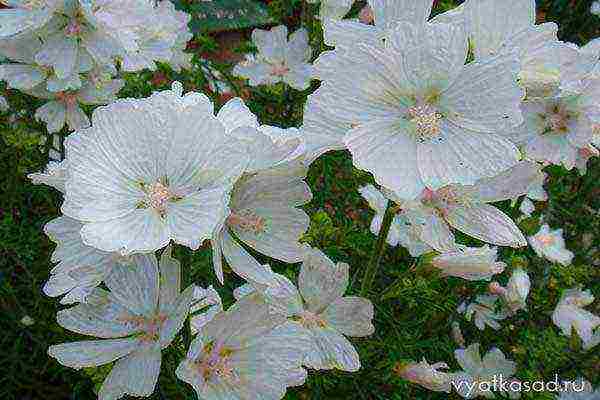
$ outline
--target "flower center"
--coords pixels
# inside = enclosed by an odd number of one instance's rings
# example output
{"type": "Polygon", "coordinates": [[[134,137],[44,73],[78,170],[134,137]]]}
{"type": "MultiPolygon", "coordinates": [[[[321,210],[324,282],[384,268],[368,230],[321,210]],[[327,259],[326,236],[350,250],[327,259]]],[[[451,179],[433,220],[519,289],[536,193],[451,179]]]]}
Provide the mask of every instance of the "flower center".
{"type": "Polygon", "coordinates": [[[323,318],[316,314],[305,310],[300,315],[300,323],[306,328],[310,329],[323,328],[327,326],[327,322],[323,318]]]}
{"type": "Polygon", "coordinates": [[[266,232],[266,220],[262,217],[256,214],[250,210],[246,210],[238,213],[232,212],[227,219],[228,226],[237,227],[243,231],[258,234],[266,232]]]}
{"type": "Polygon", "coordinates": [[[56,99],[63,102],[64,104],[68,106],[72,106],[76,105],[77,101],[77,97],[76,94],[67,92],[60,92],[56,94],[56,99]]]}
{"type": "Polygon", "coordinates": [[[75,19],[69,22],[65,29],[65,35],[70,37],[74,37],[79,35],[81,32],[81,26],[79,22],[75,19]]]}
{"type": "Polygon", "coordinates": [[[271,75],[281,77],[287,74],[290,70],[284,63],[280,63],[272,66],[271,71],[271,75]]]}
{"type": "Polygon", "coordinates": [[[232,381],[238,380],[237,379],[235,371],[230,361],[230,357],[232,353],[231,349],[225,348],[223,344],[211,342],[204,347],[203,352],[203,357],[196,362],[197,367],[205,382],[207,382],[215,378],[226,379],[232,381]]]}
{"type": "Polygon", "coordinates": [[[138,328],[141,335],[140,337],[142,341],[149,342],[155,341],[159,340],[160,336],[160,330],[163,324],[167,319],[166,315],[162,314],[157,314],[152,318],[148,318],[140,316],[130,316],[117,318],[118,321],[133,325],[138,328]]]}
{"type": "Polygon", "coordinates": [[[554,244],[556,240],[555,240],[554,236],[547,234],[541,234],[543,235],[539,235],[538,238],[537,238],[539,242],[546,246],[550,246],[554,244]]]}
{"type": "Polygon", "coordinates": [[[418,104],[408,109],[407,115],[407,119],[411,121],[415,126],[415,130],[418,137],[419,141],[423,141],[429,138],[437,136],[441,133],[441,120],[443,119],[443,115],[437,111],[435,107],[429,104],[426,103],[422,104],[418,104]]]}
{"type": "Polygon", "coordinates": [[[168,202],[172,196],[171,192],[169,191],[168,187],[159,182],[156,182],[150,186],[148,194],[149,206],[164,214],[168,202]]]}

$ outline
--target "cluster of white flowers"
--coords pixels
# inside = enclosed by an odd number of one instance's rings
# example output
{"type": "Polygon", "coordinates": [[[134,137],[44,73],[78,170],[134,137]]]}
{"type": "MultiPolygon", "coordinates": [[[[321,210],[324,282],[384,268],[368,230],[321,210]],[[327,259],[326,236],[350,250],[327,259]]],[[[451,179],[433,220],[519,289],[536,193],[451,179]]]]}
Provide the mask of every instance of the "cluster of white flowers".
{"type": "MultiPolygon", "coordinates": [[[[324,41],[336,49],[322,53],[312,66],[308,32],[301,28],[289,37],[285,26],[252,32],[258,52],[235,67],[234,74],[249,78],[251,85],[285,83],[301,91],[309,88],[311,79],[321,80],[320,87],[308,97],[301,129],[262,125],[240,98],[231,99],[216,112],[205,94],[184,92],[181,84],[143,99],[122,99],[95,110],[90,123],[77,103],[109,103],[122,83],[112,80],[115,59],[125,71],[153,67],[156,60],[185,66],[188,61],[180,51],[188,37],[185,17],[166,2],[142,7],[135,0],[82,2],[18,3],[18,9],[0,10],[0,36],[18,64],[0,70],[12,86],[52,100],[37,112],[54,132],[66,122],[77,131],[65,139],[66,158],[29,177],[34,183],[50,185],[63,193],[62,215],[46,225],[45,232],[58,245],[51,259],[56,264],[43,292],[74,307],[59,312],[58,323],[70,331],[103,339],[51,346],[49,354],[65,365],[79,369],[115,362],[98,395],[101,400],[118,399],[124,395],[151,396],[161,367],[161,353],[182,329],[194,338],[175,373],[204,399],[282,399],[288,387],[302,385],[309,369],[356,371],[361,367],[358,353],[348,338],[373,335],[373,304],[364,297],[344,296],[349,284],[349,265],[330,261],[322,252],[299,243],[310,222],[301,207],[313,198],[305,180],[309,164],[326,151],[348,149],[356,167],[372,173],[381,190],[370,184],[358,189],[375,213],[370,230],[392,246],[403,245],[424,266],[465,281],[491,280],[509,267],[499,260],[499,247],[525,248],[528,241],[512,218],[491,204],[522,198],[546,201],[542,168],[551,163],[582,169],[589,156],[598,154],[600,114],[600,79],[597,42],[582,48],[558,40],[556,24],[535,25],[535,0],[468,0],[460,7],[429,20],[434,0],[371,0],[359,20],[341,20],[352,2],[321,1],[324,41]],[[190,286],[181,292],[180,265],[171,255],[172,243],[197,251],[204,242],[211,244],[214,274],[222,284],[229,269],[247,282],[234,292],[236,303],[226,309],[215,289],[190,286]],[[296,284],[259,261],[257,254],[286,263],[302,263],[296,284]],[[456,231],[484,243],[476,248],[464,245],[456,231]]],[[[405,365],[397,371],[401,376],[435,391],[450,392],[453,386],[463,398],[492,397],[491,391],[464,392],[475,383],[500,375],[509,380],[517,366],[495,348],[482,357],[477,343],[465,348],[463,334],[456,334],[462,344],[455,354],[463,372],[445,373],[446,363],[405,365]]],[[[531,282],[526,270],[515,267],[505,287],[493,280],[486,292],[458,309],[481,330],[501,328],[499,322],[526,308],[531,282]]],[[[593,301],[592,294],[577,288],[566,292],[551,318],[566,336],[575,330],[588,350],[598,344],[600,319],[582,308],[593,301]]],[[[561,230],[553,231],[547,226],[528,240],[538,255],[568,266],[574,256],[565,249],[561,230]]],[[[529,215],[536,209],[532,202],[520,206],[529,215]]]]}
{"type": "Polygon", "coordinates": [[[0,10],[0,55],[7,58],[10,62],[0,65],[0,80],[5,80],[10,87],[49,101],[38,109],[35,116],[38,120],[45,122],[50,133],[59,132],[66,123],[71,131],[89,126],[89,120],[81,106],[107,104],[113,101],[124,84],[123,80],[115,79],[118,64],[123,71],[139,71],[143,69],[156,69],[156,62],[169,63],[175,70],[191,67],[191,56],[183,52],[192,35],[187,27],[190,17],[186,14],[176,10],[170,1],[163,1],[155,5],[153,1],[143,0],[39,0],[16,0],[8,2],[8,8],[0,10]]]}

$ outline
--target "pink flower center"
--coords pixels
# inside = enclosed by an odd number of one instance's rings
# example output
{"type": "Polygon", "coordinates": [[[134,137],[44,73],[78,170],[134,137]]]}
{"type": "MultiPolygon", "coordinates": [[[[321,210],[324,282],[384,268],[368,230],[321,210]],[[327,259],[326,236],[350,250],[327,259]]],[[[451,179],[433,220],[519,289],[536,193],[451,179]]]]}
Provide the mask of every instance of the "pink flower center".
{"type": "Polygon", "coordinates": [[[287,74],[290,70],[284,63],[280,63],[280,64],[273,65],[271,69],[271,75],[281,77],[287,74]]]}
{"type": "Polygon", "coordinates": [[[374,21],[374,16],[372,8],[368,5],[365,5],[361,10],[359,14],[359,21],[364,24],[372,24],[374,21]]]}
{"type": "Polygon", "coordinates": [[[442,114],[438,112],[434,106],[426,103],[418,104],[408,109],[407,118],[414,124],[416,133],[420,141],[437,136],[441,133],[441,122],[443,118],[442,114]]]}
{"type": "Polygon", "coordinates": [[[77,20],[71,20],[65,29],[65,34],[68,36],[78,36],[81,32],[81,26],[77,20]]]}
{"type": "Polygon", "coordinates": [[[220,342],[211,342],[203,348],[203,356],[196,364],[199,372],[207,383],[212,379],[225,379],[235,382],[237,379],[234,368],[229,359],[232,351],[228,349],[220,342]]]}
{"type": "Polygon", "coordinates": [[[327,322],[323,318],[316,314],[305,310],[300,316],[300,322],[305,328],[312,329],[319,328],[323,328],[327,326],[327,322]]]}
{"type": "Polygon", "coordinates": [[[77,103],[77,98],[76,94],[67,92],[58,92],[56,95],[56,99],[64,103],[65,105],[70,106],[75,106],[77,103]]]}
{"type": "Polygon", "coordinates": [[[149,187],[148,198],[149,206],[153,208],[163,215],[166,211],[166,208],[169,201],[173,196],[168,187],[159,182],[156,182],[149,187]]]}
{"type": "Polygon", "coordinates": [[[256,234],[264,233],[266,230],[266,220],[262,217],[249,210],[247,210],[238,213],[232,212],[227,219],[228,226],[237,227],[243,231],[250,232],[256,234]]]}
{"type": "Polygon", "coordinates": [[[148,318],[140,316],[132,316],[122,317],[118,318],[119,321],[130,324],[138,328],[141,333],[142,333],[141,338],[142,341],[150,342],[159,340],[160,336],[160,331],[162,326],[167,319],[166,315],[162,314],[158,314],[152,318],[148,318]]]}
{"type": "Polygon", "coordinates": [[[537,237],[537,240],[542,244],[546,246],[550,246],[554,244],[556,240],[554,236],[547,234],[542,234],[537,237]]]}

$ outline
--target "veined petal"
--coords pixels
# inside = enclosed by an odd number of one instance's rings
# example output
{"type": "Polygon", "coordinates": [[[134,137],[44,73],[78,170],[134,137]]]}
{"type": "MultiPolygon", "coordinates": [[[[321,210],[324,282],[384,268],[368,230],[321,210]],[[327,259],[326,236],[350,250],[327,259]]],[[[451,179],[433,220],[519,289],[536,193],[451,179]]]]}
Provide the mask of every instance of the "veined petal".
{"type": "Polygon", "coordinates": [[[181,265],[178,260],[171,256],[172,251],[172,247],[168,246],[162,253],[159,264],[160,277],[159,290],[159,309],[161,313],[168,313],[174,307],[181,290],[181,265]]]}
{"type": "Polygon", "coordinates": [[[407,21],[419,25],[425,25],[430,16],[433,4],[433,0],[368,0],[368,3],[373,11],[376,26],[383,29],[393,29],[397,23],[401,21],[407,21]]]}
{"type": "Polygon", "coordinates": [[[353,337],[361,337],[368,336],[374,333],[375,329],[372,323],[374,315],[374,310],[373,305],[368,299],[360,297],[348,296],[339,298],[326,308],[322,315],[329,325],[342,334],[353,337]]]}
{"type": "Polygon", "coordinates": [[[0,80],[6,81],[9,87],[19,90],[28,90],[33,88],[41,83],[46,79],[46,75],[39,67],[27,65],[15,64],[5,64],[0,66],[0,80]]]}
{"type": "Polygon", "coordinates": [[[190,306],[193,299],[194,287],[190,286],[183,292],[179,295],[168,311],[167,318],[163,324],[160,331],[160,344],[163,349],[170,345],[175,336],[182,328],[190,310],[190,306]]]}
{"type": "Polygon", "coordinates": [[[485,204],[476,204],[468,206],[455,206],[449,209],[445,215],[445,219],[451,226],[460,231],[485,242],[502,246],[515,247],[522,247],[527,245],[527,241],[519,229],[511,219],[505,214],[493,206],[485,204]]]}
{"type": "Polygon", "coordinates": [[[274,276],[272,271],[259,263],[233,238],[229,232],[225,231],[224,232],[222,247],[223,254],[228,263],[235,273],[245,279],[257,282],[266,285],[274,284],[274,276]]]}
{"type": "Polygon", "coordinates": [[[313,349],[307,353],[305,363],[310,367],[316,369],[337,369],[349,372],[355,372],[359,370],[361,366],[359,356],[351,342],[335,330],[331,328],[318,328],[310,330],[314,341],[313,349]]]}
{"type": "Polygon", "coordinates": [[[494,177],[490,178],[485,178],[478,181],[468,193],[478,201],[488,203],[515,199],[523,195],[527,194],[530,189],[540,178],[542,174],[540,167],[537,163],[524,161],[517,164],[513,167],[494,177]]]}
{"type": "Polygon", "coordinates": [[[78,57],[78,44],[76,39],[65,37],[62,32],[49,37],[40,51],[36,56],[36,63],[52,67],[58,78],[63,79],[71,75],[75,69],[78,57]]]}
{"type": "Polygon", "coordinates": [[[139,339],[135,338],[125,338],[123,339],[86,341],[67,343],[50,346],[47,353],[63,365],[77,369],[100,366],[109,363],[129,354],[137,349],[139,345],[139,339]]]}
{"type": "Polygon", "coordinates": [[[230,133],[236,129],[245,126],[257,128],[259,127],[258,118],[250,110],[240,98],[233,98],[223,105],[217,114],[216,118],[223,124],[227,133],[230,133]]]}

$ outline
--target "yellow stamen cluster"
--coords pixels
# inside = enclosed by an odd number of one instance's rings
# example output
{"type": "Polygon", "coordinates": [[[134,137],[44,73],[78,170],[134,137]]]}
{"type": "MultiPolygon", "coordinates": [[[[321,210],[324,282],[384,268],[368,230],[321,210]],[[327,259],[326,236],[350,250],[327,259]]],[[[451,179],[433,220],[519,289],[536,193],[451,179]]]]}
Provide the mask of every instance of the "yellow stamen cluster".
{"type": "Polygon", "coordinates": [[[443,118],[442,114],[437,111],[436,108],[428,104],[419,104],[412,107],[408,110],[408,119],[415,125],[415,129],[418,137],[422,140],[440,135],[441,130],[441,121],[443,118]]]}
{"type": "Polygon", "coordinates": [[[266,230],[266,220],[262,217],[257,215],[251,211],[244,211],[246,212],[233,213],[228,217],[227,222],[229,226],[236,227],[243,231],[250,232],[256,234],[264,233],[266,230]]]}

